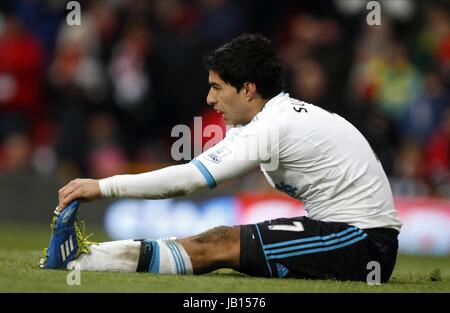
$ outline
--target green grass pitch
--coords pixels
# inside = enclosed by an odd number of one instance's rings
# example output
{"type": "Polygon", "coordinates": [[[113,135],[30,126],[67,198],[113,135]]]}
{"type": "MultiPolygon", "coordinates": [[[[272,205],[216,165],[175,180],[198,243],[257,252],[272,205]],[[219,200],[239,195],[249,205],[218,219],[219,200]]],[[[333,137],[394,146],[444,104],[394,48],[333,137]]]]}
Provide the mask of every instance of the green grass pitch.
{"type": "MultiPolygon", "coordinates": [[[[217,292],[276,292],[371,292],[450,292],[450,257],[412,256],[400,255],[393,275],[389,283],[378,286],[370,286],[366,283],[329,281],[322,280],[278,279],[253,278],[228,269],[220,270],[209,274],[198,276],[182,276],[162,275],[143,273],[119,273],[81,272],[81,285],[69,286],[66,282],[67,271],[47,270],[38,269],[38,261],[44,247],[48,244],[49,236],[49,228],[35,225],[12,225],[0,224],[0,292],[151,292],[155,293],[164,292],[190,293],[217,292]]],[[[93,241],[104,241],[108,239],[101,230],[94,230],[93,241]]]]}

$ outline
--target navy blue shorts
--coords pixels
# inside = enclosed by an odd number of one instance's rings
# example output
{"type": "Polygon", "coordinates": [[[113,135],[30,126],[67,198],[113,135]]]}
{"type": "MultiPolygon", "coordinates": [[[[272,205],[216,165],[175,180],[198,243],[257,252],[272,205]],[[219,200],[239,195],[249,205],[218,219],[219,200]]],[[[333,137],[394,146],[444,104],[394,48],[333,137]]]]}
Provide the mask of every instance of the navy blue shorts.
{"type": "Polygon", "coordinates": [[[386,228],[360,229],[345,223],[316,221],[305,217],[296,217],[294,218],[281,218],[262,222],[257,224],[241,225],[240,262],[240,271],[253,276],[272,277],[291,277],[313,279],[327,279],[361,281],[366,281],[369,274],[373,269],[373,261],[379,262],[380,282],[388,282],[395,265],[398,247],[398,231],[386,228]]]}

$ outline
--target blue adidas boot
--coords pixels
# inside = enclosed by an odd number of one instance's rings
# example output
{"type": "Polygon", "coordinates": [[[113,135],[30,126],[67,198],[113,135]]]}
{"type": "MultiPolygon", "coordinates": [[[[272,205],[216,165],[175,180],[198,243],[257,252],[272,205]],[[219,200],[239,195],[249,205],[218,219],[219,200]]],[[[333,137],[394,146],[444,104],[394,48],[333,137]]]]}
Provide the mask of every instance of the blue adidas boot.
{"type": "Polygon", "coordinates": [[[44,251],[44,255],[40,260],[40,268],[45,269],[66,269],[69,262],[77,258],[82,253],[89,253],[88,245],[93,243],[86,241],[89,236],[85,236],[84,229],[80,228],[77,217],[78,208],[80,204],[80,200],[77,199],[71,202],[61,213],[55,212],[52,217],[52,221],[50,227],[52,232],[51,233],[50,242],[48,246],[44,251]]]}

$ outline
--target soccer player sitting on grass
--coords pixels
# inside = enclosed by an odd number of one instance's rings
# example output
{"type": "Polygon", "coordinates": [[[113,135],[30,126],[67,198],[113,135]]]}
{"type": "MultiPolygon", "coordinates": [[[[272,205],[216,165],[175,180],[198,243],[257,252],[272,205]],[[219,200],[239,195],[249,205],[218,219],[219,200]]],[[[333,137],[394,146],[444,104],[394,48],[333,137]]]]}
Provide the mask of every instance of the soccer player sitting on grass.
{"type": "Polygon", "coordinates": [[[388,180],[379,161],[368,143],[358,130],[343,118],[313,105],[289,97],[283,90],[281,63],[268,39],[259,34],[243,34],[205,56],[205,65],[209,73],[210,90],[207,96],[207,103],[223,115],[228,124],[241,126],[230,129],[223,140],[188,163],[136,175],[118,175],[103,179],[75,179],[59,190],[59,202],[54,220],[51,242],[41,263],[42,268],[72,268],[75,264],[85,271],[113,271],[185,274],[202,274],[221,268],[230,268],[253,276],[366,281],[368,262],[375,261],[380,264],[381,282],[388,281],[395,265],[401,224],[398,218],[388,180]],[[259,165],[272,187],[303,201],[308,217],[280,218],[249,225],[219,226],[197,235],[181,239],[171,238],[152,240],[126,240],[89,244],[80,229],[76,217],[80,199],[86,201],[102,198],[130,198],[161,199],[185,195],[205,187],[213,188],[224,181],[244,174],[259,165]]]}

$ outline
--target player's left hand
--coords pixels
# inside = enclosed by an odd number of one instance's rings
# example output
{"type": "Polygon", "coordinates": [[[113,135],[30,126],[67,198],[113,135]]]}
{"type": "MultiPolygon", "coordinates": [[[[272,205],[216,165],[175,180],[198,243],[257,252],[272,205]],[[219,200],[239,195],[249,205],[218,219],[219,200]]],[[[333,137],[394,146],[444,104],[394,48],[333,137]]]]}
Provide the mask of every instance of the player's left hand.
{"type": "Polygon", "coordinates": [[[72,200],[79,199],[87,201],[98,199],[101,197],[101,192],[98,180],[92,179],[76,179],[71,181],[66,185],[59,190],[58,194],[59,198],[59,202],[56,211],[61,212],[72,200]]]}

